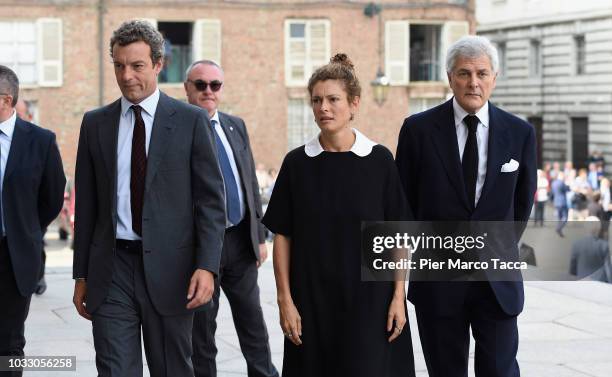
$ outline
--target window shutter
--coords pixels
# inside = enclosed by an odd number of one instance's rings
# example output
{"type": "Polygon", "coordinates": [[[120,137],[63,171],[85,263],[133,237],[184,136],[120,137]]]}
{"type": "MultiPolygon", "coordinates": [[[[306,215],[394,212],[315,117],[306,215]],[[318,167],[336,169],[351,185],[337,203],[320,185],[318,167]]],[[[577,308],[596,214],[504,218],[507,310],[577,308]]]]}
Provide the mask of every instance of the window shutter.
{"type": "Polygon", "coordinates": [[[385,49],[386,73],[392,85],[404,85],[408,84],[409,80],[409,23],[405,21],[387,21],[385,24],[385,49]]]}
{"type": "Polygon", "coordinates": [[[42,18],[37,20],[38,32],[38,71],[39,85],[46,87],[58,87],[62,86],[63,80],[63,43],[62,20],[58,18],[42,18]]]}
{"type": "Polygon", "coordinates": [[[308,73],[308,77],[304,77],[306,81],[312,73],[318,68],[328,63],[330,58],[329,33],[329,21],[311,21],[309,24],[310,44],[309,48],[310,56],[310,69],[308,73]]]}
{"type": "Polygon", "coordinates": [[[287,86],[305,86],[309,77],[319,67],[329,62],[331,46],[330,37],[330,24],[329,20],[298,20],[294,19],[285,21],[285,80],[287,86]]]}
{"type": "Polygon", "coordinates": [[[220,20],[212,19],[199,19],[194,23],[193,48],[193,60],[195,61],[204,59],[213,61],[220,65],[221,63],[221,24],[220,20]]]}
{"type": "Polygon", "coordinates": [[[440,76],[446,82],[448,82],[448,79],[446,71],[446,62],[447,50],[451,45],[462,37],[469,34],[469,23],[464,21],[451,21],[444,23],[442,31],[442,41],[441,52],[442,60],[440,76]]]}
{"type": "Polygon", "coordinates": [[[285,25],[285,80],[288,85],[300,85],[305,81],[306,73],[307,47],[306,29],[307,23],[303,21],[286,20],[285,25]],[[304,31],[302,37],[292,37],[291,34],[292,25],[304,31]],[[303,25],[303,29],[298,26],[303,25]]]}

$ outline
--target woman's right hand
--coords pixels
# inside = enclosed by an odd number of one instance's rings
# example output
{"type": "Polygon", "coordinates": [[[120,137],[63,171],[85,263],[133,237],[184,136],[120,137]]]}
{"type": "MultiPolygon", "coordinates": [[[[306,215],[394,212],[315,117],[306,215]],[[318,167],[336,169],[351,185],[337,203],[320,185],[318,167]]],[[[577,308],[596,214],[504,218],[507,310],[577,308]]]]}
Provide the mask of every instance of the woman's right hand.
{"type": "Polygon", "coordinates": [[[297,309],[292,300],[290,298],[285,300],[279,300],[278,305],[279,305],[280,323],[283,333],[292,343],[298,346],[302,344],[301,337],[302,333],[301,318],[297,309]]]}

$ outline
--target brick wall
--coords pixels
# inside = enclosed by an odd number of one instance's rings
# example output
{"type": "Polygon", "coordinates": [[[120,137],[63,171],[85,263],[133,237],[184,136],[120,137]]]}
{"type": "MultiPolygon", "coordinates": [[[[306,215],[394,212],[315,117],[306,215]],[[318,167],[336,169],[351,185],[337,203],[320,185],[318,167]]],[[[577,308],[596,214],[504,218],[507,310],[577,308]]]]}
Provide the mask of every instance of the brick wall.
{"type": "MultiPolygon", "coordinates": [[[[104,60],[104,99],[107,104],[120,96],[116,83],[108,50],[108,42],[112,32],[125,20],[133,18],[149,18],[165,21],[191,22],[199,18],[220,19],[222,31],[222,65],[225,71],[224,100],[220,108],[246,119],[256,160],[270,167],[278,167],[287,150],[286,132],[288,99],[307,95],[306,88],[287,88],[284,79],[284,21],[288,18],[323,18],[331,21],[331,53],[346,52],[354,63],[363,88],[361,107],[353,125],[369,137],[394,151],[399,130],[406,115],[411,91],[433,91],[446,94],[446,85],[440,84],[412,87],[391,87],[388,99],[382,107],[374,102],[370,83],[375,77],[379,65],[378,42],[379,35],[377,18],[367,18],[363,13],[365,3],[343,2],[310,4],[303,2],[288,1],[283,4],[236,4],[217,2],[200,5],[183,3],[179,1],[146,1],[147,5],[123,1],[108,1],[104,21],[104,50],[98,51],[98,11],[95,1],[68,1],[56,6],[50,1],[36,1],[20,2],[3,0],[0,4],[0,19],[58,17],[63,18],[64,40],[64,85],[60,88],[22,88],[22,97],[38,102],[41,125],[56,131],[67,174],[73,175],[80,122],[84,112],[98,106],[99,86],[99,58],[104,60]]],[[[384,2],[391,6],[403,5],[382,11],[383,20],[406,19],[441,21],[452,20],[471,20],[473,29],[473,12],[461,7],[440,5],[423,8],[397,1],[384,2]]],[[[173,97],[185,99],[182,84],[161,84],[160,89],[173,97]]]]}

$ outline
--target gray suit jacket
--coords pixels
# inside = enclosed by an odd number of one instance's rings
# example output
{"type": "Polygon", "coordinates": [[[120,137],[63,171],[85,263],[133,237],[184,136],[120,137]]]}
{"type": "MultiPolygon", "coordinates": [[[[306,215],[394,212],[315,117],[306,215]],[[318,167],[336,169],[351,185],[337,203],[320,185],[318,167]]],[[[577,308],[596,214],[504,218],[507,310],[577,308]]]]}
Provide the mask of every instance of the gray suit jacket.
{"type": "Polygon", "coordinates": [[[247,221],[248,221],[250,232],[250,238],[255,258],[259,260],[259,244],[265,242],[265,228],[261,223],[262,213],[262,209],[258,183],[255,172],[255,166],[250,144],[249,138],[244,121],[240,118],[225,113],[219,112],[220,123],[232,149],[239,172],[245,200],[247,221]]]}
{"type": "MultiPolygon", "coordinates": [[[[217,162],[216,149],[207,114],[200,109],[171,98],[161,92],[154,119],[148,154],[143,213],[143,258],[146,284],[154,307],[162,315],[186,314],[187,290],[191,276],[197,267],[217,274],[218,270],[225,226],[225,211],[223,181],[217,162]]],[[[121,104],[118,100],[113,103],[85,114],[82,123],[77,158],[75,179],[76,191],[75,232],[73,276],[87,278],[87,311],[92,314],[105,299],[112,281],[116,236],[117,212],[117,144],[121,104]]]]}
{"type": "Polygon", "coordinates": [[[66,182],[61,159],[54,134],[50,131],[36,126],[17,117],[5,171],[2,192],[2,209],[9,252],[16,281],[19,292],[26,297],[32,294],[37,284],[42,261],[41,256],[43,245],[43,231],[59,213],[63,204],[63,195],[66,182]]]}
{"type": "Polygon", "coordinates": [[[606,261],[609,257],[609,249],[607,241],[593,236],[588,236],[578,240],[573,243],[569,270],[570,274],[575,275],[579,279],[585,278],[598,270],[603,268],[606,261]]]}

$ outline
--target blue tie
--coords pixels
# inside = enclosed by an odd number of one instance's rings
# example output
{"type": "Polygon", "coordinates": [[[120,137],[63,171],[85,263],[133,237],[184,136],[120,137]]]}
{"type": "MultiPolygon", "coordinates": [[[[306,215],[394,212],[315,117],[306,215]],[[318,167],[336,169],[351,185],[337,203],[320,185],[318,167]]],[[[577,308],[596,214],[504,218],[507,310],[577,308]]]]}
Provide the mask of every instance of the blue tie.
{"type": "Polygon", "coordinates": [[[226,211],[229,222],[233,225],[237,225],[240,221],[240,204],[237,184],[233,173],[228,155],[221,140],[221,139],[215,130],[216,120],[211,120],[212,129],[216,139],[216,144],[218,155],[219,165],[221,169],[225,185],[226,197],[226,211]]]}

